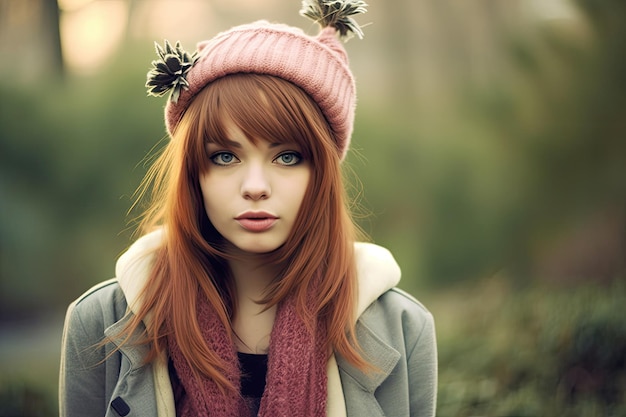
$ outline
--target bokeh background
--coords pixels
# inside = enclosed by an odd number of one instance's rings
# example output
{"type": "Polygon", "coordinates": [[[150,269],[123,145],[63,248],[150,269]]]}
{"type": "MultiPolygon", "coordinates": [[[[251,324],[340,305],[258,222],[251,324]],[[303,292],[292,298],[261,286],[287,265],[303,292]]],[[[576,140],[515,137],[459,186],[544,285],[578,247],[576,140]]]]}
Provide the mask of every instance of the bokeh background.
{"type": "MultiPolygon", "coordinates": [[[[365,39],[346,43],[360,93],[352,151],[346,165],[359,222],[373,241],[392,249],[403,269],[402,287],[417,296],[436,315],[440,366],[438,409],[439,416],[626,416],[626,3],[622,0],[371,0],[368,14],[356,18],[364,27],[365,39]]],[[[180,40],[186,49],[230,26],[259,19],[285,22],[315,33],[316,27],[298,15],[299,0],[0,0],[0,416],[56,416],[57,377],[63,316],[66,305],[92,285],[113,276],[115,259],[129,245],[137,212],[130,212],[134,194],[151,157],[166,141],[162,115],[165,99],[147,98],[144,85],[155,41],[180,40]]]]}

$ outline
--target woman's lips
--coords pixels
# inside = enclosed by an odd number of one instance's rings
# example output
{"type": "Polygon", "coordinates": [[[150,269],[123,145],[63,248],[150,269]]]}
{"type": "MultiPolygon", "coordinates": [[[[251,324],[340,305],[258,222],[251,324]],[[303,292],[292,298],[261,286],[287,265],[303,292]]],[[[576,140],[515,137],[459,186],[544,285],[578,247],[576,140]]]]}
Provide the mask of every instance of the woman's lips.
{"type": "Polygon", "coordinates": [[[236,217],[235,220],[245,229],[252,232],[261,232],[265,231],[269,229],[275,224],[278,219],[277,217],[271,214],[262,212],[257,212],[253,213],[244,213],[236,217]]]}

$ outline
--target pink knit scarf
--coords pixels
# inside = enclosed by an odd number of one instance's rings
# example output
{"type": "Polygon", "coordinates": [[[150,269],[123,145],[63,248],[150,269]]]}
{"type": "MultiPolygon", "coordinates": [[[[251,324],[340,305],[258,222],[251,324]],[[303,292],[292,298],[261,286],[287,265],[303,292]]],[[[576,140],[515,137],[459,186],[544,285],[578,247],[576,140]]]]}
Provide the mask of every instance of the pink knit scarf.
{"type": "MultiPolygon", "coordinates": [[[[327,380],[326,369],[327,356],[324,351],[320,335],[324,334],[324,327],[319,320],[312,335],[296,312],[294,297],[289,297],[279,305],[273,329],[271,333],[266,384],[259,411],[259,416],[286,417],[321,417],[326,415],[327,380]]],[[[214,381],[203,377],[195,378],[190,366],[182,354],[178,344],[174,338],[168,338],[169,353],[181,383],[186,393],[182,404],[177,404],[176,407],[182,417],[234,417],[249,416],[250,412],[239,392],[229,392],[222,394],[214,381]]],[[[199,296],[197,312],[203,336],[209,347],[222,358],[226,367],[225,375],[236,387],[240,387],[240,369],[236,350],[225,328],[204,296],[199,296]]]]}

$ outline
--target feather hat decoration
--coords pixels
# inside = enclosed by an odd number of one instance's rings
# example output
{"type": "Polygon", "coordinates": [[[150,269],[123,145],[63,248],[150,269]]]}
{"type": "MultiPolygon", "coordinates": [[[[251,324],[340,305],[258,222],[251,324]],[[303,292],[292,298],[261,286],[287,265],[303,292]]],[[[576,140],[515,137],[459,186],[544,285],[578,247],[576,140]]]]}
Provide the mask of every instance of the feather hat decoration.
{"type": "Polygon", "coordinates": [[[198,58],[196,53],[190,54],[182,49],[180,42],[176,43],[174,48],[166,39],[163,47],[155,42],[155,48],[159,59],[152,61],[153,68],[148,72],[146,85],[149,95],[161,97],[170,91],[170,100],[175,103],[177,102],[182,89],[187,89],[189,86],[186,75],[198,58]]]}
{"type": "Polygon", "coordinates": [[[358,0],[303,0],[300,14],[320,24],[322,28],[327,27],[334,27],[338,32],[340,37],[345,40],[349,39],[352,35],[356,35],[359,39],[363,39],[363,32],[360,26],[351,16],[367,12],[367,5],[364,1],[358,0]]]}

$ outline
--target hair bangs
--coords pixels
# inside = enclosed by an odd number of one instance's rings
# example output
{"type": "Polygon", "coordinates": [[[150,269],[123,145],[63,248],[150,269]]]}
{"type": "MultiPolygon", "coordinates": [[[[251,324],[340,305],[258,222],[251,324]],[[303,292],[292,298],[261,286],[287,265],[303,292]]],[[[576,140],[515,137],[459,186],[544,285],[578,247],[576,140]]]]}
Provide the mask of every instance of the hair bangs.
{"type": "Polygon", "coordinates": [[[195,100],[204,102],[205,111],[203,131],[205,142],[213,142],[226,147],[228,139],[226,124],[231,121],[241,130],[252,143],[263,141],[280,144],[296,144],[306,159],[314,158],[314,148],[320,144],[314,143],[320,139],[316,133],[320,126],[326,126],[324,116],[315,102],[298,87],[287,81],[273,76],[253,74],[234,74],[220,78],[205,88],[195,100]]]}

